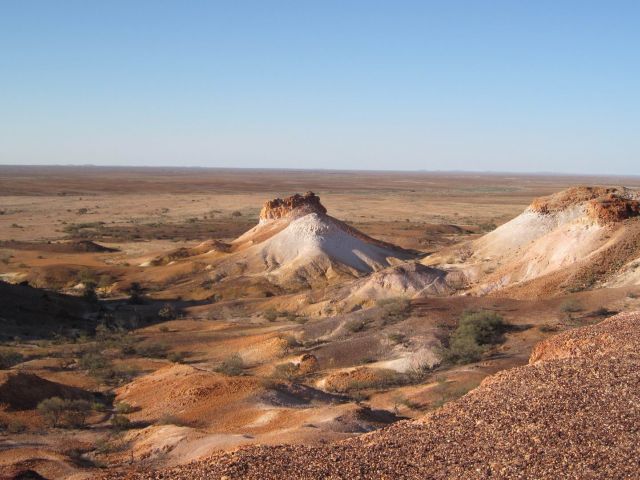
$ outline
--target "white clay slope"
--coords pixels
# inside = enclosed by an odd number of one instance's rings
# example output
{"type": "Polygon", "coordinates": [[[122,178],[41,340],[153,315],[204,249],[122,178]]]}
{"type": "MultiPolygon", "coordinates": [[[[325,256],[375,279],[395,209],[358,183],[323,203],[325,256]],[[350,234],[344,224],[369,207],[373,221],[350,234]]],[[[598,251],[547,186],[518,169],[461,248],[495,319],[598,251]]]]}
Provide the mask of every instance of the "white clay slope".
{"type": "Polygon", "coordinates": [[[407,258],[411,256],[394,249],[368,242],[353,235],[344,229],[340,223],[328,216],[313,213],[292,220],[287,227],[262,243],[252,248],[257,248],[257,253],[264,261],[271,273],[276,273],[279,268],[294,268],[298,265],[304,264],[319,258],[326,258],[332,262],[340,264],[362,273],[366,273],[382,269],[390,265],[393,258],[407,258]]]}

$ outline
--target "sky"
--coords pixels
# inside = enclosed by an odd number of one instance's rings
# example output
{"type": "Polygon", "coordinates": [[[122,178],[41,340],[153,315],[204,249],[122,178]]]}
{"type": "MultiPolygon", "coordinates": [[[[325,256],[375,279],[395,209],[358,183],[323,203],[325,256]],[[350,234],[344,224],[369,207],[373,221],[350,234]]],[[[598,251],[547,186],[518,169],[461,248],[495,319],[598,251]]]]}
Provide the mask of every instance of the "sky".
{"type": "Polygon", "coordinates": [[[534,1],[284,0],[172,1],[0,0],[0,164],[69,164],[409,170],[450,170],[619,174],[640,174],[640,5],[639,1],[539,0],[534,1]]]}

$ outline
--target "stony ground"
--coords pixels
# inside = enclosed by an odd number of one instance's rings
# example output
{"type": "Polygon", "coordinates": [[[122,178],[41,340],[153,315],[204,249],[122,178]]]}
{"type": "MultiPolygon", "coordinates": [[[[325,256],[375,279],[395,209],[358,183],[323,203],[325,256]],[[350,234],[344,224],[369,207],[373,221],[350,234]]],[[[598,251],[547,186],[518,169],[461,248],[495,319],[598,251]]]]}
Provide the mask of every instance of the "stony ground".
{"type": "Polygon", "coordinates": [[[318,447],[292,446],[269,447],[254,446],[164,471],[118,473],[107,478],[154,479],[203,479],[360,478],[466,478],[552,479],[559,478],[588,479],[637,478],[640,465],[638,450],[640,433],[640,313],[618,315],[596,326],[583,328],[550,341],[547,353],[542,355],[544,344],[538,349],[537,358],[545,358],[529,365],[502,372],[488,379],[478,388],[458,401],[449,404],[418,422],[402,422],[384,430],[345,441],[318,447]],[[587,346],[606,341],[609,346],[606,350],[588,347],[576,349],[579,339],[587,346]],[[611,338],[620,341],[620,349],[612,348],[611,338]]]}

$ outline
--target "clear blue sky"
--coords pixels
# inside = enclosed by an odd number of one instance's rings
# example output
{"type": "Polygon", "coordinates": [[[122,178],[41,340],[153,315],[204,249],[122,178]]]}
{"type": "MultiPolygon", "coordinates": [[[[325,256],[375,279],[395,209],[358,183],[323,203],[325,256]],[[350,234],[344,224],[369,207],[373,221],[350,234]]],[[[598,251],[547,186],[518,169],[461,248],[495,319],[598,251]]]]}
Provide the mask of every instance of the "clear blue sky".
{"type": "Polygon", "coordinates": [[[272,0],[182,1],[0,0],[0,164],[52,164],[177,165],[320,168],[532,171],[640,174],[640,1],[630,1],[479,1],[272,0]]]}

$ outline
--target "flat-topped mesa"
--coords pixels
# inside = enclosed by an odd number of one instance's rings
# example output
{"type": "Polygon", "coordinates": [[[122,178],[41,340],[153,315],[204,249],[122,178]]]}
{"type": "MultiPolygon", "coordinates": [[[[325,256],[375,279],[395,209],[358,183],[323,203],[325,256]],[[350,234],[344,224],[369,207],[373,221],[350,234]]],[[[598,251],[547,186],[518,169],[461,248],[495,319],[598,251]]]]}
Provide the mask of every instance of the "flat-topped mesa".
{"type": "Polygon", "coordinates": [[[297,216],[305,215],[309,213],[313,213],[326,214],[327,210],[321,203],[319,197],[312,192],[308,192],[303,195],[297,194],[282,199],[278,198],[265,202],[260,214],[259,218],[261,222],[287,217],[293,214],[297,216]]]}
{"type": "Polygon", "coordinates": [[[623,187],[593,187],[581,186],[571,188],[552,195],[535,199],[530,206],[529,210],[537,213],[546,215],[560,212],[570,207],[582,204],[586,209],[586,214],[591,218],[602,224],[619,222],[632,217],[640,216],[640,195],[636,192],[623,187]]]}

